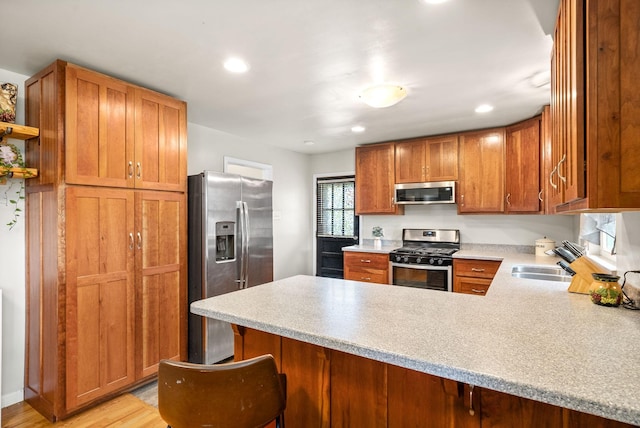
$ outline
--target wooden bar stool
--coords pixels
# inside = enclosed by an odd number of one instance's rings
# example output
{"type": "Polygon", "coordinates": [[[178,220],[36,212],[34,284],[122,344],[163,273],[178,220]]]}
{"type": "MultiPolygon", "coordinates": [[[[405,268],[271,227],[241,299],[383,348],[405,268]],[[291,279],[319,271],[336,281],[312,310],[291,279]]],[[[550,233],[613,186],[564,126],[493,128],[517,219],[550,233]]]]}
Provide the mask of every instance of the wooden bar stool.
{"type": "Polygon", "coordinates": [[[158,406],[161,417],[173,428],[214,427],[256,428],[262,427],[275,420],[276,426],[284,428],[284,411],[286,404],[286,379],[284,374],[279,374],[272,354],[236,362],[210,365],[161,360],[158,375],[158,406]]]}

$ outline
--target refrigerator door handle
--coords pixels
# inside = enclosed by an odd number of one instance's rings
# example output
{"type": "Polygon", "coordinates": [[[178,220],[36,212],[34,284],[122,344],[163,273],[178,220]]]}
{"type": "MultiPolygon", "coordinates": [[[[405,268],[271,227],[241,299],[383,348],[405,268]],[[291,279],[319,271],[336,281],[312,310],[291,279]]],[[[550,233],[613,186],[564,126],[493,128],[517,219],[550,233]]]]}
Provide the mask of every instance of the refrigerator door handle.
{"type": "Polygon", "coordinates": [[[242,260],[243,272],[244,288],[248,288],[249,278],[249,242],[250,238],[249,234],[250,229],[249,220],[249,213],[248,206],[246,202],[242,202],[243,207],[243,211],[244,229],[242,237],[243,243],[243,249],[242,260]]]}
{"type": "Polygon", "coordinates": [[[236,205],[238,209],[238,226],[240,237],[240,278],[236,280],[239,289],[247,288],[247,276],[248,254],[249,250],[248,248],[249,244],[248,233],[249,235],[247,216],[247,202],[237,201],[236,205]]]}

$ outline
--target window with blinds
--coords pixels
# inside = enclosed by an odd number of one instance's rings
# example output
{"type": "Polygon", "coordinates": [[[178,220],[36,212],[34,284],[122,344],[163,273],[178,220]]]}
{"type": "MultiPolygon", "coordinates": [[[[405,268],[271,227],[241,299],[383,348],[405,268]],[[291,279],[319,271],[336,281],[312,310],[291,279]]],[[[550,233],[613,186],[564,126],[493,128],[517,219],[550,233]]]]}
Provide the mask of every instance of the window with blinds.
{"type": "Polygon", "coordinates": [[[356,229],[355,202],[355,181],[353,177],[346,178],[318,179],[317,184],[317,237],[336,237],[355,238],[357,233],[356,229]]]}

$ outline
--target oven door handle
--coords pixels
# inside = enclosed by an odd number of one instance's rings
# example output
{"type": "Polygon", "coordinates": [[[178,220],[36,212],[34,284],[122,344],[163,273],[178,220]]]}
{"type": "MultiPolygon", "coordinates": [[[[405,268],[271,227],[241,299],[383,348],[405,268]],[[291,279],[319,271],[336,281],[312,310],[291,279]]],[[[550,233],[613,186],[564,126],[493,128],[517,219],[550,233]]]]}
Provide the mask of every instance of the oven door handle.
{"type": "Polygon", "coordinates": [[[448,270],[452,266],[432,265],[411,264],[397,263],[391,262],[391,267],[407,268],[411,269],[428,270],[448,270]]]}

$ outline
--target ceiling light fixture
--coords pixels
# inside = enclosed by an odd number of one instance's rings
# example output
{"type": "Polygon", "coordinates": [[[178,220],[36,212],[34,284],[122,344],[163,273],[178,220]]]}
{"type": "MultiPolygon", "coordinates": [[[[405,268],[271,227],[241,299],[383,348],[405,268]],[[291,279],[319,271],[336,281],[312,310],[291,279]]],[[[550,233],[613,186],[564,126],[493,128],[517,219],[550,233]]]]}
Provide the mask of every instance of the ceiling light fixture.
{"type": "Polygon", "coordinates": [[[304,145],[309,146],[311,146],[315,144],[314,141],[309,140],[305,140],[304,143],[304,145]]]}
{"type": "Polygon", "coordinates": [[[385,108],[396,104],[405,98],[407,94],[406,89],[398,85],[386,83],[374,85],[365,89],[360,93],[359,98],[368,105],[375,108],[385,108]]]}
{"type": "Polygon", "coordinates": [[[422,0],[422,2],[429,4],[440,4],[445,2],[449,0],[422,0]]]}
{"type": "Polygon", "coordinates": [[[365,127],[360,125],[356,125],[351,128],[351,131],[355,133],[360,133],[364,132],[366,128],[365,127]]]}
{"type": "Polygon", "coordinates": [[[223,64],[226,70],[233,73],[243,73],[248,71],[249,67],[247,63],[241,59],[237,58],[229,58],[223,64]]]}
{"type": "Polygon", "coordinates": [[[475,110],[476,113],[485,113],[489,112],[493,110],[493,106],[486,104],[481,104],[483,105],[479,105],[475,110]]]}

